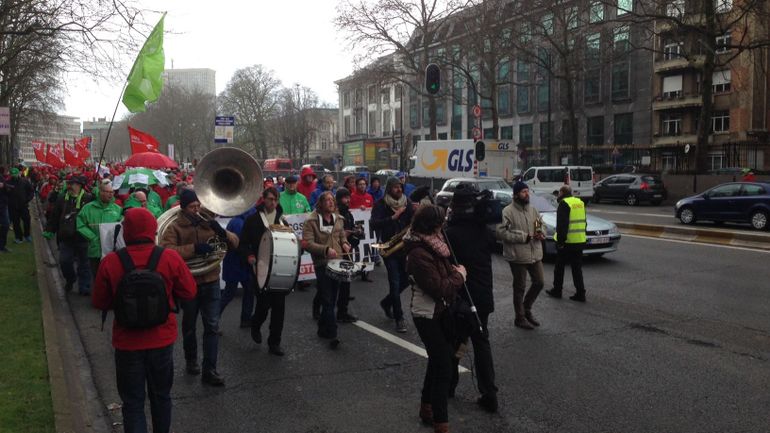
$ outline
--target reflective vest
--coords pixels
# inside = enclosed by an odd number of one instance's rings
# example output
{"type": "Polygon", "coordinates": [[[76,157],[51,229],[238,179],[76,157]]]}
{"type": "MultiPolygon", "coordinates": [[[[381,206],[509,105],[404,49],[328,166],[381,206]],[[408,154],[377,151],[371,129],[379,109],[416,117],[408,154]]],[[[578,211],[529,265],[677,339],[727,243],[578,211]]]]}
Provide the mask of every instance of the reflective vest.
{"type": "MultiPolygon", "coordinates": [[[[570,207],[568,234],[565,243],[570,244],[575,244],[586,243],[587,239],[586,234],[586,229],[587,225],[586,218],[585,205],[581,199],[574,197],[567,197],[562,200],[570,207]]],[[[554,240],[557,240],[557,235],[554,233],[554,240]]]]}

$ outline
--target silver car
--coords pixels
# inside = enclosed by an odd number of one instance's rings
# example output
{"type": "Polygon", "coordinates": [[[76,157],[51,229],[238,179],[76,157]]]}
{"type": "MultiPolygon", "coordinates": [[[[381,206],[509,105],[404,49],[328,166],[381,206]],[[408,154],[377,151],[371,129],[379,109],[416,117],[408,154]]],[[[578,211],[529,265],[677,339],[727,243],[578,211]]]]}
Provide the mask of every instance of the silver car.
{"type": "MultiPolygon", "coordinates": [[[[587,243],[584,249],[584,255],[600,256],[617,250],[621,237],[619,230],[613,222],[592,215],[587,213],[587,243]]],[[[530,194],[530,202],[539,212],[543,220],[547,238],[544,242],[544,252],[548,257],[557,255],[556,243],[553,238],[556,232],[557,210],[557,199],[551,195],[542,195],[530,194]]],[[[502,204],[507,206],[512,200],[512,196],[504,197],[499,193],[494,196],[501,200],[502,204]]]]}

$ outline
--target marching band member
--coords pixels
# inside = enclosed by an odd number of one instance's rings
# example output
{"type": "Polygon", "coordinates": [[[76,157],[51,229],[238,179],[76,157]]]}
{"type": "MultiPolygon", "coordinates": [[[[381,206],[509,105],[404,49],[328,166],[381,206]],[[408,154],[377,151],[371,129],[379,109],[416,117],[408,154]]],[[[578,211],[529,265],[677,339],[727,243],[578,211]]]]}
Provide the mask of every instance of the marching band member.
{"type": "Polygon", "coordinates": [[[317,333],[319,337],[330,340],[330,347],[335,350],[340,342],[337,337],[337,328],[334,311],[339,289],[339,282],[326,275],[326,267],[328,260],[339,258],[350,251],[351,247],[346,238],[344,228],[344,219],[335,212],[335,198],[333,192],[325,191],[319,196],[315,211],[311,213],[304,224],[302,245],[304,249],[310,252],[313,260],[317,281],[317,294],[314,300],[314,314],[317,307],[320,303],[320,314],[317,333]]]}
{"type": "MultiPolygon", "coordinates": [[[[259,248],[263,234],[273,224],[281,224],[283,212],[282,208],[278,202],[279,194],[276,188],[270,187],[263,191],[261,204],[257,206],[257,212],[248,217],[245,221],[238,250],[241,257],[252,267],[256,265],[259,254],[259,248]]],[[[279,292],[259,289],[256,285],[256,277],[252,274],[251,287],[256,296],[256,304],[251,324],[251,337],[258,344],[262,343],[261,327],[271,310],[268,341],[269,353],[278,356],[283,356],[284,352],[280,345],[285,313],[285,300],[287,292],[279,292]]]]}
{"type": "MultiPolygon", "coordinates": [[[[196,324],[199,313],[202,319],[204,329],[203,338],[203,371],[202,380],[204,384],[215,386],[224,386],[224,380],[216,370],[218,347],[218,328],[220,317],[220,286],[219,279],[221,267],[219,265],[205,274],[194,277],[198,287],[196,299],[182,303],[183,315],[182,324],[184,349],[187,373],[193,375],[200,374],[201,370],[197,361],[197,347],[196,324]]],[[[205,220],[200,216],[201,204],[193,189],[185,189],[180,196],[180,216],[164,231],[161,246],[175,250],[186,260],[213,252],[213,248],[207,241],[215,236],[226,241],[229,248],[237,248],[239,239],[235,234],[228,232],[215,220],[205,220]]]]}

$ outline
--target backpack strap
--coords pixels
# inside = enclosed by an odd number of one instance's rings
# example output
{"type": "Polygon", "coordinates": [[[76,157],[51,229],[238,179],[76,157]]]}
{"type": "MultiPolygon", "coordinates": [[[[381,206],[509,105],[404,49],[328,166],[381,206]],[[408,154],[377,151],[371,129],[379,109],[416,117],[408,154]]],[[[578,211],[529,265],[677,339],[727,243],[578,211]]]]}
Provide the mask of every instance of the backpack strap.
{"type": "Polygon", "coordinates": [[[134,262],[128,253],[125,247],[116,251],[119,258],[126,274],[134,270],[135,268],[134,262]]]}
{"type": "Polygon", "coordinates": [[[161,256],[164,251],[164,248],[157,245],[153,247],[153,249],[147,265],[147,270],[151,271],[155,271],[161,256]]]}

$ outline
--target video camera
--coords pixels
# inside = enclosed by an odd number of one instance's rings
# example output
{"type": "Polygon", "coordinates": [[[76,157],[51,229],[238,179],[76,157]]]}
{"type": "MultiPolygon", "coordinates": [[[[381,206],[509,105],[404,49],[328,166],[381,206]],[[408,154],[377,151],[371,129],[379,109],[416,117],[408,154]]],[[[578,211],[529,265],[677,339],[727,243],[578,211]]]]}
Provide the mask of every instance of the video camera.
{"type": "Polygon", "coordinates": [[[452,209],[452,216],[459,218],[471,218],[481,223],[487,224],[494,223],[500,223],[502,220],[502,202],[498,199],[494,199],[493,191],[485,190],[480,192],[472,191],[466,189],[461,192],[459,187],[454,193],[462,195],[456,201],[454,197],[449,207],[452,209]]]}

